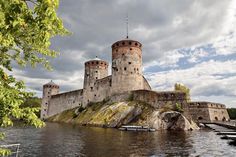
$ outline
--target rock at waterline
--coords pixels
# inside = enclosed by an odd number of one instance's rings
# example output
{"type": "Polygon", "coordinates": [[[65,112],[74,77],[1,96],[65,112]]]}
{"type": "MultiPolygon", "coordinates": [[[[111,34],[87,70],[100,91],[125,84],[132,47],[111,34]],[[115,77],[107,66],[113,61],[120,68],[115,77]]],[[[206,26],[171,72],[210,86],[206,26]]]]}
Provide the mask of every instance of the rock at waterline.
{"type": "Polygon", "coordinates": [[[74,113],[76,109],[65,111],[48,119],[49,121],[58,122],[62,122],[78,124],[91,126],[110,127],[119,127],[126,124],[133,125],[149,126],[158,130],[192,130],[199,129],[195,123],[190,121],[186,118],[181,113],[173,111],[166,112],[160,113],[158,109],[154,109],[149,105],[144,103],[138,102],[132,102],[126,101],[128,102],[120,102],[109,104],[97,103],[92,105],[88,107],[84,110],[76,115],[76,117],[74,113]]]}
{"type": "Polygon", "coordinates": [[[162,129],[167,130],[198,130],[199,128],[195,122],[191,121],[190,121],[182,114],[178,112],[174,111],[168,111],[170,112],[165,112],[160,114],[160,112],[153,112],[152,117],[150,120],[150,125],[154,128],[160,130],[162,129]]]}

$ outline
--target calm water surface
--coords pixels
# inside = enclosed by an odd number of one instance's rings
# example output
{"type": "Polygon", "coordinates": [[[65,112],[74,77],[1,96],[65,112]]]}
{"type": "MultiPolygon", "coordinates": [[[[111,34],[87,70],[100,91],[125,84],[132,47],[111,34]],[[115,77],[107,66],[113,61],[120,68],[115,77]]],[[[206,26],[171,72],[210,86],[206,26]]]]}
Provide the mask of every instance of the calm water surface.
{"type": "Polygon", "coordinates": [[[129,156],[135,157],[138,156],[149,156],[153,157],[158,156],[208,156],[210,157],[215,156],[229,156],[236,157],[236,147],[229,145],[227,140],[223,140],[213,132],[209,130],[194,131],[190,132],[174,131],[170,132],[166,131],[148,132],[126,132],[115,129],[109,129],[89,127],[83,127],[73,126],[66,124],[47,123],[46,127],[41,129],[37,129],[29,127],[16,126],[12,128],[5,130],[7,137],[4,143],[21,143],[21,151],[20,156],[29,157],[72,157],[76,156],[99,157],[106,157],[129,156]]]}

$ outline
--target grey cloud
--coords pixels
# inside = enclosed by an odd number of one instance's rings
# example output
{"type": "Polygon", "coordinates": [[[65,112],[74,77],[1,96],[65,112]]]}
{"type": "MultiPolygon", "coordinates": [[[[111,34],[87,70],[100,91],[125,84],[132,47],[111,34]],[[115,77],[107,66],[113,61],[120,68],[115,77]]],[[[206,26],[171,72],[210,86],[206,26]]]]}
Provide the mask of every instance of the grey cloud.
{"type": "MultiPolygon", "coordinates": [[[[147,1],[139,0],[118,0],[114,1],[108,0],[61,0],[60,6],[57,14],[63,19],[65,25],[73,34],[66,37],[55,37],[52,41],[52,48],[61,51],[61,56],[51,60],[54,71],[49,73],[41,67],[35,69],[27,68],[17,74],[26,77],[45,79],[43,80],[54,79],[64,81],[69,80],[70,76],[83,75],[83,69],[84,61],[98,56],[100,58],[111,62],[111,45],[116,41],[125,38],[125,19],[127,12],[129,13],[130,38],[140,41],[143,45],[143,64],[153,61],[158,61],[162,60],[166,51],[202,43],[210,40],[216,36],[220,32],[228,6],[230,1],[214,0],[180,0],[176,1],[170,0],[151,0],[147,1]],[[140,26],[151,32],[145,37],[147,31],[135,32],[140,26]]],[[[63,90],[67,90],[74,89],[74,86],[69,83],[63,85],[63,90]]],[[[40,88],[38,83],[36,82],[29,85],[36,90],[40,88]]],[[[14,68],[20,70],[19,66],[14,68]]]]}
{"type": "Polygon", "coordinates": [[[212,85],[210,85],[199,88],[192,94],[195,96],[223,96],[221,95],[228,96],[235,96],[235,94],[233,93],[234,92],[228,89],[224,86],[216,84],[212,85]]]}

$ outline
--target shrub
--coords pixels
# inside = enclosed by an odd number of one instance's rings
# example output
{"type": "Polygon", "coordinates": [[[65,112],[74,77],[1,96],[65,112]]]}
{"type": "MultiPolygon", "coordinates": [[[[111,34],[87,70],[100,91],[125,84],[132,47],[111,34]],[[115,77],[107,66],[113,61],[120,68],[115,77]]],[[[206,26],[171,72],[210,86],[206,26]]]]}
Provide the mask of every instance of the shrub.
{"type": "Polygon", "coordinates": [[[78,112],[81,112],[85,110],[85,107],[84,109],[81,105],[78,110],[78,112]]]}
{"type": "Polygon", "coordinates": [[[175,111],[183,113],[181,112],[185,112],[184,111],[181,106],[180,104],[176,103],[175,107],[175,111]]]}
{"type": "Polygon", "coordinates": [[[162,107],[160,109],[160,113],[168,112],[169,111],[173,111],[174,110],[172,105],[168,103],[166,104],[162,107]]]}
{"type": "Polygon", "coordinates": [[[134,100],[134,96],[132,92],[131,95],[130,93],[127,101],[133,101],[134,100]]]}
{"type": "Polygon", "coordinates": [[[230,119],[236,119],[236,108],[227,108],[227,109],[230,119]]]}
{"type": "Polygon", "coordinates": [[[190,89],[186,86],[182,84],[178,83],[176,83],[175,86],[175,91],[180,91],[186,94],[186,99],[189,103],[191,101],[190,96],[190,89]]]}

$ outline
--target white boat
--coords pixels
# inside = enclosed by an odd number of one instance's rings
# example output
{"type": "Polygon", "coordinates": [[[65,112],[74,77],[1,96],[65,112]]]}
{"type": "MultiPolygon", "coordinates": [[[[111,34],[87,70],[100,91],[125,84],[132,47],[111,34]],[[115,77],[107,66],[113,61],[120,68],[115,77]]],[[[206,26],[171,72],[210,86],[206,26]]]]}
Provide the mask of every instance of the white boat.
{"type": "Polygon", "coordinates": [[[149,128],[148,126],[138,126],[124,125],[125,126],[121,126],[119,129],[119,130],[126,131],[148,131],[153,132],[157,130],[153,128],[149,128]]]}

